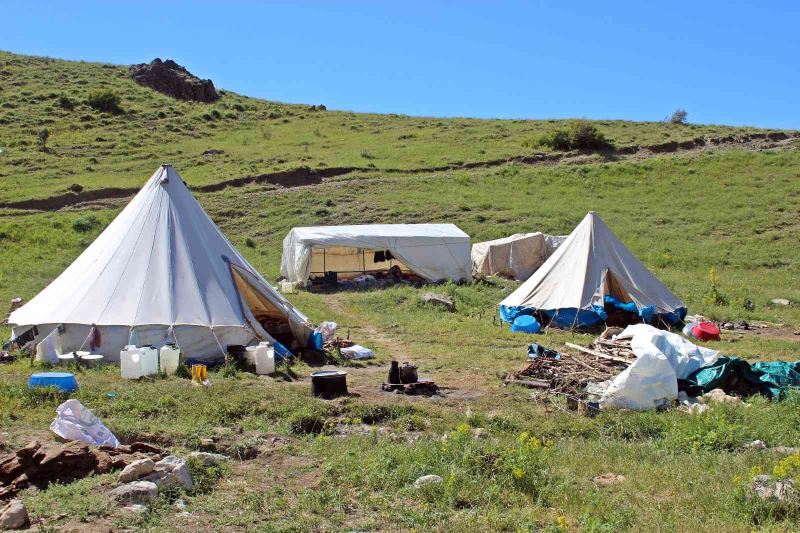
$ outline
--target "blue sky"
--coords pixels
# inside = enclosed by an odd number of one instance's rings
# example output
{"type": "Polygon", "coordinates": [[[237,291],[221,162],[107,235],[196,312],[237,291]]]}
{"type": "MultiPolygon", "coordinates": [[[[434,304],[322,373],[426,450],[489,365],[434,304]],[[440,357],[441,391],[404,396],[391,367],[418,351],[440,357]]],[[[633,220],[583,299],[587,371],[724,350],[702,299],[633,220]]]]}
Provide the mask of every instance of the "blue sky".
{"type": "Polygon", "coordinates": [[[328,108],[418,115],[517,118],[553,118],[572,117],[659,120],[679,106],[688,110],[690,122],[800,128],[800,106],[796,97],[800,83],[800,2],[686,1],[459,2],[299,2],[179,1],[97,2],[75,1],[0,2],[2,25],[0,49],[22,53],[127,64],[148,61],[155,57],[172,58],[220,87],[248,95],[289,102],[326,104],[328,108]]]}

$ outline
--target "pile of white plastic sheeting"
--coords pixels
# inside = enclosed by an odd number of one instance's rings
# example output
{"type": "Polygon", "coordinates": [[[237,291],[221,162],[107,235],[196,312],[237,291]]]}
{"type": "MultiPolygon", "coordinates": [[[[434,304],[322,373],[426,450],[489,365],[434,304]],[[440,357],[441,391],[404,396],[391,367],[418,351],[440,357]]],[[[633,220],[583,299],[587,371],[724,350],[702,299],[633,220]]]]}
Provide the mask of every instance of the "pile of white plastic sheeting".
{"type": "Polygon", "coordinates": [[[661,406],[677,398],[678,394],[677,380],[685,378],[697,369],[714,363],[720,355],[718,351],[697,346],[679,335],[658,329],[647,324],[638,324],[627,327],[617,338],[631,338],[631,349],[638,358],[611,382],[602,399],[603,405],[638,410],[646,410],[661,406]]]}

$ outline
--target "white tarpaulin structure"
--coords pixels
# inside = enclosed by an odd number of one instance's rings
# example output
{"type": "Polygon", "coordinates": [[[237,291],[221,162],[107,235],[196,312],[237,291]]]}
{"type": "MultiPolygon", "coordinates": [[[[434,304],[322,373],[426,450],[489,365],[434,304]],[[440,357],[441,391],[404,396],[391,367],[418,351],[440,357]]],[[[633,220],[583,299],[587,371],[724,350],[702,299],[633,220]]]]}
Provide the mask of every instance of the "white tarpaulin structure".
{"type": "Polygon", "coordinates": [[[84,252],[57,278],[28,303],[13,312],[9,318],[15,337],[36,325],[38,342],[60,325],[62,350],[67,351],[86,349],[104,355],[107,360],[118,361],[121,348],[128,344],[155,345],[176,341],[185,357],[206,360],[221,358],[227,345],[246,345],[259,340],[270,340],[270,334],[261,324],[291,333],[303,346],[311,331],[307,319],[284,298],[245,260],[206,214],[172,166],[163,164],[124,209],[84,252]]]}
{"type": "Polygon", "coordinates": [[[405,272],[412,272],[430,281],[449,280],[457,281],[471,279],[470,245],[469,236],[453,224],[378,224],[372,225],[324,226],[293,228],[284,239],[281,266],[281,273],[289,282],[305,282],[313,275],[321,276],[328,271],[336,272],[343,278],[358,276],[366,272],[387,270],[395,265],[405,272]],[[390,259],[385,255],[390,251],[390,259]]]}
{"type": "Polygon", "coordinates": [[[645,324],[637,324],[628,327],[615,338],[631,338],[631,348],[637,358],[628,368],[615,377],[602,398],[604,405],[636,410],[645,410],[655,408],[678,397],[678,379],[684,379],[700,368],[713,364],[720,355],[718,351],[695,345],[678,334],[667,332],[645,324]]]}
{"type": "Polygon", "coordinates": [[[526,280],[535,272],[567,237],[546,235],[540,232],[515,234],[508,237],[473,244],[471,252],[473,274],[499,275],[518,280],[526,280]]]}
{"type": "Polygon", "coordinates": [[[604,307],[609,298],[639,313],[646,322],[657,316],[669,322],[682,319],[686,311],[685,305],[634,256],[595,212],[589,212],[575,229],[538,270],[515,291],[499,304],[503,320],[513,321],[514,317],[532,311],[539,311],[559,327],[578,327],[595,325],[605,319],[604,307]]]}

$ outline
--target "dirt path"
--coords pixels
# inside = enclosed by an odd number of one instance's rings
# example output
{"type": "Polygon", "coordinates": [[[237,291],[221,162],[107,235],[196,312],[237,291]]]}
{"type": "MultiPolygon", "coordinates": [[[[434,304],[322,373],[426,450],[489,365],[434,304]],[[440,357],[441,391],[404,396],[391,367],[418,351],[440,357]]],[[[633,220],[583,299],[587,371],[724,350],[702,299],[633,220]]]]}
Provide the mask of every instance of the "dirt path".
{"type": "MultiPolygon", "coordinates": [[[[759,151],[784,147],[800,137],[800,132],[773,132],[709,138],[700,137],[682,142],[674,141],[651,145],[633,145],[605,151],[575,151],[559,153],[543,153],[517,156],[485,161],[478,161],[452,165],[413,168],[333,167],[314,169],[303,167],[276,172],[241,177],[205,185],[190,187],[196,192],[216,192],[229,187],[239,187],[251,184],[272,184],[281,189],[313,186],[359,173],[367,173],[373,176],[365,178],[348,178],[348,183],[365,179],[375,179],[373,175],[411,176],[421,174],[496,167],[508,164],[535,165],[551,165],[563,163],[580,164],[596,162],[598,156],[609,161],[632,159],[639,160],[670,153],[704,151],[735,148],[759,151]]],[[[73,193],[64,193],[45,198],[0,203],[0,209],[14,209],[44,211],[54,211],[67,207],[101,203],[106,206],[107,201],[127,199],[139,191],[133,188],[102,188],[73,193]]]]}

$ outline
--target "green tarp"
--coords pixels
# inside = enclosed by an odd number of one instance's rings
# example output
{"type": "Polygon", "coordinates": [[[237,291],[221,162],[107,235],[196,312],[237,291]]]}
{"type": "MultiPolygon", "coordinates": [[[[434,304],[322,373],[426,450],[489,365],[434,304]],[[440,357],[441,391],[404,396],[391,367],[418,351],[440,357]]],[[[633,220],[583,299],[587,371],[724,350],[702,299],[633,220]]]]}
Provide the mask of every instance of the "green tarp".
{"type": "Polygon", "coordinates": [[[760,393],[776,399],[781,397],[790,387],[800,387],[800,362],[760,362],[751,364],[744,360],[736,357],[721,356],[714,364],[698,369],[684,380],[692,387],[699,387],[703,393],[721,387],[725,392],[745,396],[760,393]]]}

